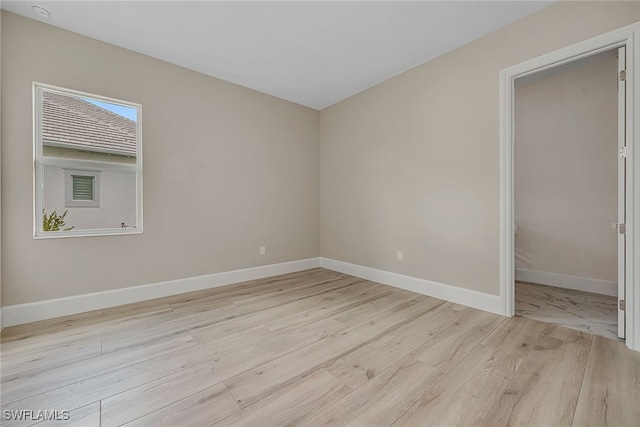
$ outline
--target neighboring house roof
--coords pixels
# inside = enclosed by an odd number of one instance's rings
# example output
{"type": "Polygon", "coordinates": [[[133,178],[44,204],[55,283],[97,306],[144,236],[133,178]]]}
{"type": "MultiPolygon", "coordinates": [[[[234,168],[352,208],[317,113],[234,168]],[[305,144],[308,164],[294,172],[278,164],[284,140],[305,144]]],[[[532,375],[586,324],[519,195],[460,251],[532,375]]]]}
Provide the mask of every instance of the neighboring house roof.
{"type": "Polygon", "coordinates": [[[103,152],[127,155],[136,155],[136,123],[128,118],[119,115],[76,97],[44,91],[43,96],[42,121],[43,145],[58,146],[79,149],[96,152],[103,152]]]}

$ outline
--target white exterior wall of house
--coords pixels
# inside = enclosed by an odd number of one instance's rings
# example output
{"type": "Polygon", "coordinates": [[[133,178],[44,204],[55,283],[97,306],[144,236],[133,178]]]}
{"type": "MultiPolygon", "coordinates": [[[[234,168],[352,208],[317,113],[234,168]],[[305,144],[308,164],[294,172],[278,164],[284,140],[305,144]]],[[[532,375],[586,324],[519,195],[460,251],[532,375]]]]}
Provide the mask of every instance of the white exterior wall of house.
{"type": "Polygon", "coordinates": [[[99,187],[99,207],[67,207],[65,201],[65,169],[57,166],[44,166],[44,179],[43,206],[47,215],[54,211],[61,215],[66,211],[68,212],[65,218],[65,227],[73,226],[77,229],[88,229],[121,228],[122,221],[129,227],[136,227],[136,177],[135,172],[104,170],[100,171],[99,187]]]}

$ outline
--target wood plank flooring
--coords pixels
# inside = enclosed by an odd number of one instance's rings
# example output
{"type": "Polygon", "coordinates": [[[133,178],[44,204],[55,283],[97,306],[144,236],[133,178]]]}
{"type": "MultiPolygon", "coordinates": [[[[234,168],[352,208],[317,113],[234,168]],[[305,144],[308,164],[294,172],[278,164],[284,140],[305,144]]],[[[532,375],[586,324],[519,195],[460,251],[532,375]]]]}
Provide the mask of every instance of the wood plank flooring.
{"type": "Polygon", "coordinates": [[[505,425],[598,426],[640,426],[640,354],[627,349],[622,342],[520,317],[506,318],[319,268],[311,270],[4,329],[1,346],[1,426],[346,426],[430,426],[434,425],[497,426],[505,425]],[[38,410],[69,411],[69,420],[52,421],[37,419],[38,410]]]}

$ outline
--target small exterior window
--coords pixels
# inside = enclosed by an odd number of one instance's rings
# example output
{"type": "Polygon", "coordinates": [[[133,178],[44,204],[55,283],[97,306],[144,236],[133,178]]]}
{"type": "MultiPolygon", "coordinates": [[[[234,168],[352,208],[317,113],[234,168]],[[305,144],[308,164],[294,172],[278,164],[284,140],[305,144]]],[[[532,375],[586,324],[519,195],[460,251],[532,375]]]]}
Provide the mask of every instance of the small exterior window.
{"type": "Polygon", "coordinates": [[[33,83],[34,103],[34,238],[93,236],[142,233],[142,180],[141,105],[133,103],[38,83],[33,83]]]}
{"type": "Polygon", "coordinates": [[[100,207],[99,195],[100,183],[100,171],[91,171],[71,170],[67,169],[65,172],[65,207],[100,207]]]}
{"type": "Polygon", "coordinates": [[[72,175],[73,199],[75,201],[94,201],[94,177],[90,176],[72,175]]]}

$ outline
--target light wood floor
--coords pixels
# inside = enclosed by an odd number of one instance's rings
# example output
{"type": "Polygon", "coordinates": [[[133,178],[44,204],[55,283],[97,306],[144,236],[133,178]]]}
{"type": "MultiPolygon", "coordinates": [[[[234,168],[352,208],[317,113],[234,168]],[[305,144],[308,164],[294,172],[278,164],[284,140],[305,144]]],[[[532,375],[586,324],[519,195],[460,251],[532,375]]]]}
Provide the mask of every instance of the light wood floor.
{"type": "Polygon", "coordinates": [[[3,426],[32,424],[6,419],[6,410],[70,410],[69,422],[37,425],[110,426],[252,426],[319,425],[388,426],[475,425],[640,426],[640,353],[630,351],[620,342],[521,317],[506,318],[321,269],[313,270],[55,320],[9,328],[3,332],[1,386],[3,426]]]}
{"type": "Polygon", "coordinates": [[[611,296],[524,282],[515,282],[515,313],[520,316],[549,323],[553,323],[561,326],[602,336],[611,339],[618,340],[617,329],[618,314],[617,307],[617,298],[611,296]]]}

